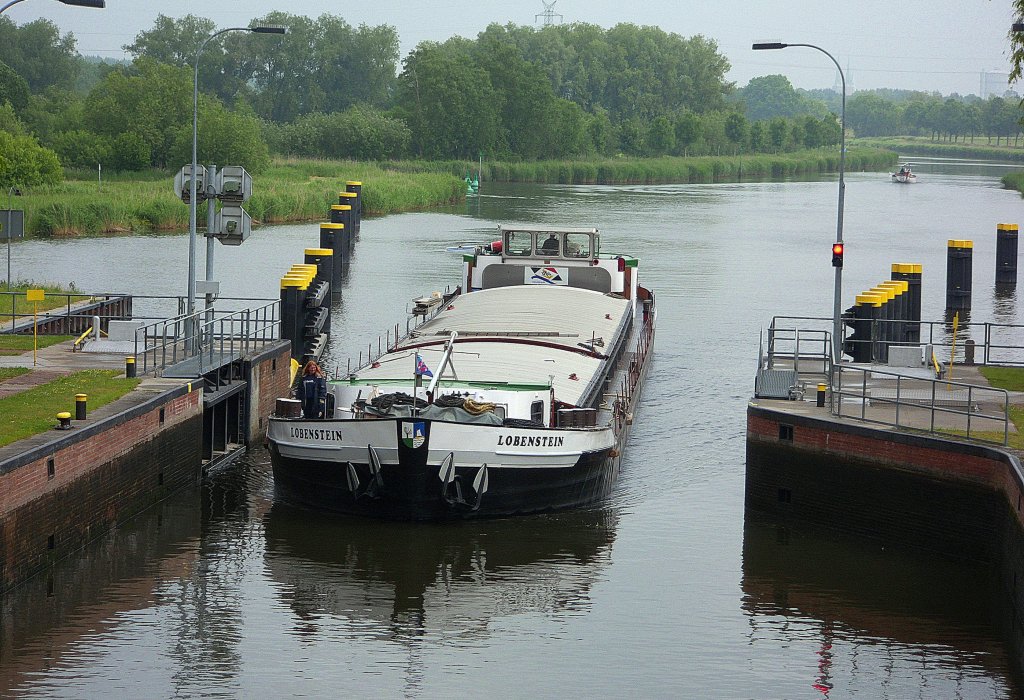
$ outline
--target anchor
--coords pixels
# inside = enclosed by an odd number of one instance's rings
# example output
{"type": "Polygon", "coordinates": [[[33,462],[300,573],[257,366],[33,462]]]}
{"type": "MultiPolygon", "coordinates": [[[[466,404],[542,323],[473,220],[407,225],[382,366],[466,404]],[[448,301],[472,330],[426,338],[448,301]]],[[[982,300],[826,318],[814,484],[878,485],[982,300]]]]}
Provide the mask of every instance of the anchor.
{"type": "Polygon", "coordinates": [[[457,474],[454,465],[454,453],[450,453],[441,463],[438,476],[442,483],[441,488],[441,497],[451,506],[457,508],[467,508],[471,511],[477,511],[482,501],[482,496],[489,488],[489,477],[486,463],[478,468],[470,485],[466,485],[462,476],[457,474]]]}
{"type": "Polygon", "coordinates": [[[359,476],[355,467],[350,461],[346,463],[346,478],[348,487],[356,500],[365,496],[371,498],[379,498],[383,489],[383,483],[380,460],[372,445],[368,445],[368,465],[370,476],[365,485],[361,485],[359,476]]]}

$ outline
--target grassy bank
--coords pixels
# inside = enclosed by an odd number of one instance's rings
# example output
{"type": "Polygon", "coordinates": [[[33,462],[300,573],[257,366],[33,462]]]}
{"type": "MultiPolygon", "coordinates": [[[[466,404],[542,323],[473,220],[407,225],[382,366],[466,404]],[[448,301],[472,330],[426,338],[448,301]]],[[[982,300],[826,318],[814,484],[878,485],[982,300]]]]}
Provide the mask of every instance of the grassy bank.
{"type": "MultiPolygon", "coordinates": [[[[24,335],[2,334],[0,338],[0,356],[20,355],[33,350],[34,344],[34,339],[32,335],[24,335]]],[[[74,336],[60,335],[40,335],[35,338],[36,347],[40,349],[72,339],[74,336]]]]}
{"type": "Polygon", "coordinates": [[[856,139],[855,145],[872,148],[882,148],[898,152],[904,156],[920,155],[953,158],[970,158],[994,160],[1024,161],[1024,147],[996,146],[988,143],[986,139],[980,137],[974,142],[946,143],[934,142],[926,137],[888,137],[856,139]]]}
{"type": "MultiPolygon", "coordinates": [[[[257,224],[323,220],[348,179],[363,182],[364,212],[370,216],[424,209],[458,201],[465,197],[464,174],[477,171],[477,164],[465,161],[407,161],[379,164],[291,159],[278,159],[271,168],[254,179],[254,195],[244,206],[257,224]]],[[[171,173],[153,172],[118,176],[99,182],[89,173],[71,173],[69,179],[57,186],[26,192],[14,205],[26,210],[26,228],[30,236],[55,237],[180,230],[188,227],[188,207],[174,196],[171,173]]],[[[836,171],[840,162],[837,148],[771,155],[635,159],[616,158],[584,161],[484,162],[484,181],[581,184],[702,183],[781,178],[836,171]]],[[[896,154],[882,149],[847,149],[847,170],[883,170],[895,163],[896,154]]],[[[205,205],[200,205],[198,213],[201,228],[205,219],[205,205]]]]}
{"type": "MultiPolygon", "coordinates": [[[[819,149],[774,155],[766,154],[732,156],[674,157],[639,159],[617,158],[583,161],[483,162],[481,175],[484,181],[568,184],[651,184],[733,182],[749,179],[774,179],[837,171],[839,166],[839,149],[819,149]]],[[[845,168],[851,171],[885,170],[897,161],[897,153],[888,150],[873,148],[848,148],[845,168]]],[[[410,172],[446,172],[463,176],[468,172],[476,175],[479,164],[467,161],[446,161],[436,162],[406,161],[387,164],[393,169],[410,172]]]]}
{"type": "Polygon", "coordinates": [[[1004,188],[1017,190],[1019,192],[1024,196],[1024,172],[1023,172],[1005,174],[1001,179],[1004,188]]]}
{"type": "MultiPolygon", "coordinates": [[[[363,181],[364,213],[374,215],[422,209],[459,200],[465,196],[465,184],[451,174],[435,172],[398,173],[370,164],[349,162],[282,160],[254,179],[253,196],[244,206],[256,223],[278,223],[296,221],[326,220],[331,204],[339,203],[337,196],[348,180],[363,181]]],[[[124,176],[98,182],[94,179],[69,179],[59,185],[26,192],[13,205],[26,210],[26,231],[32,237],[54,237],[178,230],[188,227],[188,208],[173,192],[173,174],[148,172],[130,179],[124,176]]],[[[201,228],[206,218],[206,205],[200,205],[198,215],[201,228]]]]}
{"type": "Polygon", "coordinates": [[[63,411],[75,412],[75,394],[87,393],[90,412],[128,393],[139,383],[139,379],[118,378],[119,371],[107,370],[85,370],[55,380],[37,387],[0,399],[0,447],[51,429],[56,425],[56,413],[63,411]]]}

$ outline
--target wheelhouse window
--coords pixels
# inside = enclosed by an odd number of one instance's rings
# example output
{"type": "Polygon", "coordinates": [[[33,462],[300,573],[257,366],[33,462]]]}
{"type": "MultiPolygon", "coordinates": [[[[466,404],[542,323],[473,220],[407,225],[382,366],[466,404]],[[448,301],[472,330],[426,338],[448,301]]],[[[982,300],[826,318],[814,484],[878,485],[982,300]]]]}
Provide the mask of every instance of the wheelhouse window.
{"type": "Polygon", "coordinates": [[[561,255],[562,247],[562,234],[551,232],[543,232],[537,234],[537,254],[546,257],[553,257],[561,255]]]}
{"type": "Polygon", "coordinates": [[[532,254],[533,244],[533,234],[530,232],[516,231],[510,231],[505,234],[504,250],[505,254],[511,256],[528,256],[532,254]]]}
{"type": "Polygon", "coordinates": [[[538,422],[542,424],[546,425],[544,413],[544,401],[534,401],[531,405],[531,420],[538,422]]]}
{"type": "Polygon", "coordinates": [[[569,233],[565,235],[566,253],[567,257],[582,258],[590,258],[592,253],[591,238],[590,234],[584,233],[569,233]]]}

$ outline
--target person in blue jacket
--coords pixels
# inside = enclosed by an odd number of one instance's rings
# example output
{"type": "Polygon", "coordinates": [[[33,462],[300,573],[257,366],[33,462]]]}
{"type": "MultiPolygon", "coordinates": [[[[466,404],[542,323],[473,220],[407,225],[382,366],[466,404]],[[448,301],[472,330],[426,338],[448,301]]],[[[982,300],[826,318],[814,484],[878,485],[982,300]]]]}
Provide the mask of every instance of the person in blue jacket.
{"type": "Polygon", "coordinates": [[[296,391],[296,396],[302,403],[303,416],[308,419],[313,418],[324,418],[327,389],[327,385],[325,376],[315,361],[311,360],[304,367],[302,376],[296,391]]]}

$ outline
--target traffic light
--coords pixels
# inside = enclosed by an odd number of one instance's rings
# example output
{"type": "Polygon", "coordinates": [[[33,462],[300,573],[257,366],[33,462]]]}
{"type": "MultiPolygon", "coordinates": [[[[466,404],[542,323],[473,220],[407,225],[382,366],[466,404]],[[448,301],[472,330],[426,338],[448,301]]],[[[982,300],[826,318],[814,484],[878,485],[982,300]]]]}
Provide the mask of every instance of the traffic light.
{"type": "Polygon", "coordinates": [[[832,247],[832,266],[839,268],[843,267],[844,244],[841,242],[835,242],[832,247]]]}

